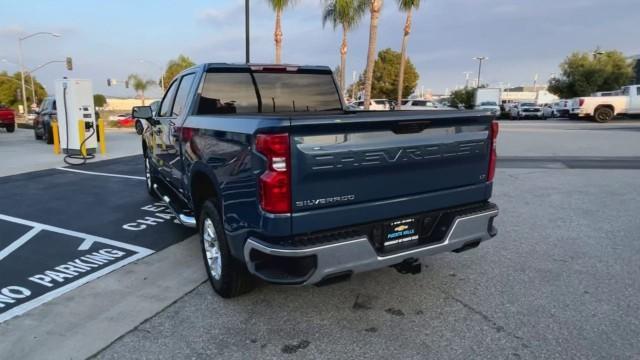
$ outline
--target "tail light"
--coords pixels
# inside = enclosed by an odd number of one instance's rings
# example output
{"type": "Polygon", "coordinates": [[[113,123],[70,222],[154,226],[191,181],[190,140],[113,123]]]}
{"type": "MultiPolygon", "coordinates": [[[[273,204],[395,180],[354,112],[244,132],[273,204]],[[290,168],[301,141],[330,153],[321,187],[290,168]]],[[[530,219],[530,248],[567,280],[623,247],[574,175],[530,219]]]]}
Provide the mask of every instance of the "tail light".
{"type": "Polygon", "coordinates": [[[290,159],[289,134],[258,134],[256,141],[256,150],[267,158],[267,171],[259,178],[260,190],[260,200],[261,208],[266,212],[278,214],[291,213],[290,170],[290,159]]]}
{"type": "Polygon", "coordinates": [[[487,181],[493,181],[495,174],[497,158],[497,153],[496,149],[497,145],[497,138],[499,130],[499,122],[493,121],[491,125],[490,132],[489,137],[490,135],[490,151],[489,168],[488,172],[487,181]]]}
{"type": "Polygon", "coordinates": [[[578,103],[579,101],[579,105],[580,107],[583,106],[583,105],[585,101],[585,99],[583,98],[579,98],[578,103]]]}

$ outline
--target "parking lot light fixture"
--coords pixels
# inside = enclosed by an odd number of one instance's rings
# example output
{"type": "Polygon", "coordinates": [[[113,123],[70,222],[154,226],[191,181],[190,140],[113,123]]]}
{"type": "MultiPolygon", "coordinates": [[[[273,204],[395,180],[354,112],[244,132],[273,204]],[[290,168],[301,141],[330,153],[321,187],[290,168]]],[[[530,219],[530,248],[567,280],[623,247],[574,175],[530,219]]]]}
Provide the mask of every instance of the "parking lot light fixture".
{"type": "Polygon", "coordinates": [[[25,82],[24,75],[25,77],[25,72],[23,60],[22,47],[22,42],[30,38],[41,35],[48,35],[57,38],[63,36],[57,33],[51,32],[37,32],[18,38],[18,53],[19,63],[21,75],[21,84],[22,90],[21,94],[23,102],[23,114],[27,114],[27,102],[25,93],[26,91],[25,82]]]}
{"type": "Polygon", "coordinates": [[[478,60],[479,63],[477,80],[476,87],[478,88],[480,87],[480,83],[482,66],[482,62],[489,59],[488,57],[483,56],[473,57],[474,60],[478,60]]]}

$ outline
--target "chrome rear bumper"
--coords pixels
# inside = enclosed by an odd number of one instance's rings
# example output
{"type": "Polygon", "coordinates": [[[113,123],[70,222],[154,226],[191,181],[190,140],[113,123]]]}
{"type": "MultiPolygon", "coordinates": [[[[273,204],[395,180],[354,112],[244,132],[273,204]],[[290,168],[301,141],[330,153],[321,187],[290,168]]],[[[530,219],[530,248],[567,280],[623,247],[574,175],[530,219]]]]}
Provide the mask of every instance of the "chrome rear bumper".
{"type": "Polygon", "coordinates": [[[379,255],[366,236],[346,240],[341,242],[320,246],[301,249],[279,248],[261,241],[255,238],[249,238],[244,247],[244,255],[249,272],[271,283],[303,285],[315,284],[334,275],[368,271],[398,264],[407,259],[419,259],[432,255],[456,250],[491,239],[497,232],[492,221],[498,214],[498,209],[455,218],[444,240],[439,243],[411,249],[401,252],[388,255],[379,255]],[[290,260],[296,261],[300,259],[308,266],[309,262],[315,260],[315,264],[305,273],[280,277],[275,276],[278,272],[272,269],[280,264],[284,266],[296,266],[290,264],[284,265],[290,260]],[[265,270],[259,265],[260,259],[266,256],[271,259],[271,269],[265,270]]]}

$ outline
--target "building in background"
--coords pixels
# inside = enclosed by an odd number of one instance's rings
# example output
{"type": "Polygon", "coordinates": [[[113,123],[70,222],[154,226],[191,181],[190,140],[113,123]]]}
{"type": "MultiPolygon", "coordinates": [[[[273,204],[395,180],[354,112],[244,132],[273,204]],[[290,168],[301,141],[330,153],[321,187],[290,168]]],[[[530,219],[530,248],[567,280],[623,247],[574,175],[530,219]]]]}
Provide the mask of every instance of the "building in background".
{"type": "MultiPolygon", "coordinates": [[[[125,98],[111,97],[107,97],[105,106],[103,110],[110,111],[123,111],[130,112],[133,107],[142,105],[141,99],[137,98],[125,98]]],[[[148,105],[155,101],[159,100],[157,99],[149,98],[145,98],[145,104],[148,105]]]]}

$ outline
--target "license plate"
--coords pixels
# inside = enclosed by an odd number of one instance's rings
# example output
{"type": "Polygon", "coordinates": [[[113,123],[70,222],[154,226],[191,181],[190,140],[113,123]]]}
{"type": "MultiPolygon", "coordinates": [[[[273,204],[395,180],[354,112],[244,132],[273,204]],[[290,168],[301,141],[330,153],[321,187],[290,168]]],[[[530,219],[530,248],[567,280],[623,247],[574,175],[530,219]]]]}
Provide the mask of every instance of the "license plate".
{"type": "Polygon", "coordinates": [[[418,222],[416,218],[406,218],[408,219],[397,220],[387,223],[385,227],[384,238],[384,246],[387,247],[416,241],[419,239],[418,222]]]}

